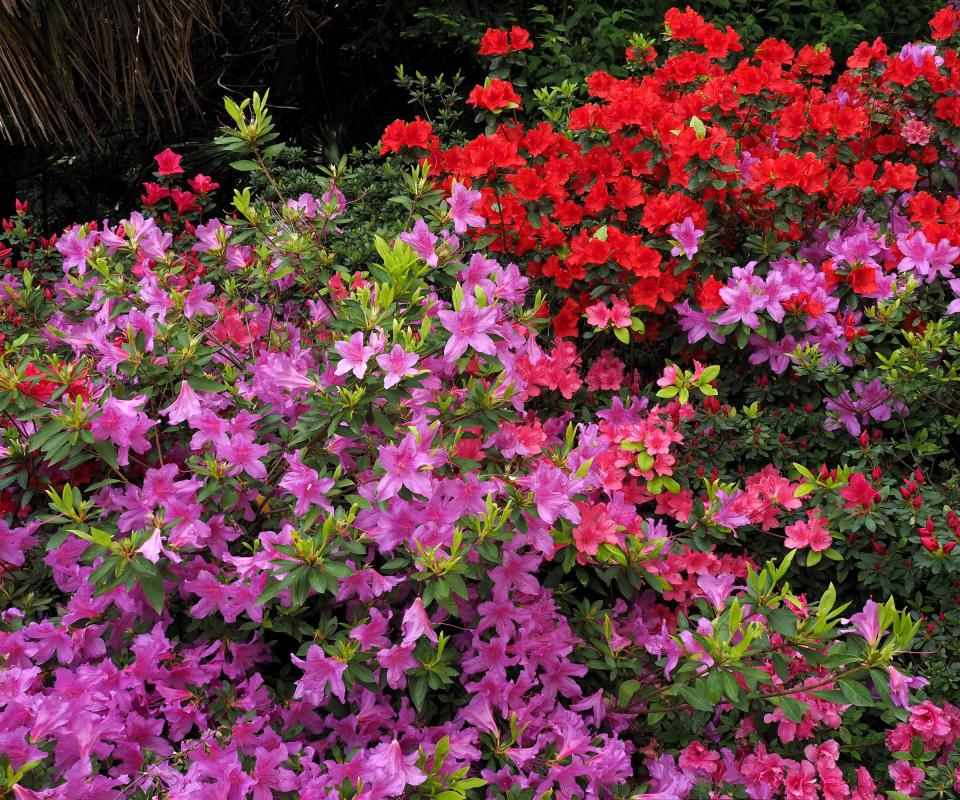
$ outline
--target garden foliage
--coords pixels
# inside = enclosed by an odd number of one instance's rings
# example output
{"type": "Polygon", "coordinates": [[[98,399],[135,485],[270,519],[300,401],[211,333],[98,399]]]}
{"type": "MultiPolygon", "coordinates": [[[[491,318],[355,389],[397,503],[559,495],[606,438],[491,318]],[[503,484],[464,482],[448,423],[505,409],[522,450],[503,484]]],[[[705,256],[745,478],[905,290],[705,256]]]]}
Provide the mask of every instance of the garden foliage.
{"type": "Polygon", "coordinates": [[[726,798],[825,800],[952,796],[960,784],[960,710],[955,678],[960,487],[957,477],[960,259],[958,15],[948,7],[931,21],[934,44],[860,44],[837,78],[828,49],[769,40],[747,54],[733,29],[714,27],[692,11],[668,11],[659,39],[631,38],[621,79],[600,71],[536,89],[511,81],[538,47],[523,28],[490,29],[479,44],[491,73],[465,100],[487,132],[472,139],[421,119],[391,123],[381,139],[382,164],[353,175],[340,164],[315,177],[275,169],[283,150],[262,95],[234,104],[216,145],[257,182],[220,208],[212,178],[186,175],[180,154],[162,151],[138,211],[41,237],[23,204],[3,226],[1,554],[4,606],[0,620],[0,786],[17,800],[93,798],[436,798],[726,798]]]}

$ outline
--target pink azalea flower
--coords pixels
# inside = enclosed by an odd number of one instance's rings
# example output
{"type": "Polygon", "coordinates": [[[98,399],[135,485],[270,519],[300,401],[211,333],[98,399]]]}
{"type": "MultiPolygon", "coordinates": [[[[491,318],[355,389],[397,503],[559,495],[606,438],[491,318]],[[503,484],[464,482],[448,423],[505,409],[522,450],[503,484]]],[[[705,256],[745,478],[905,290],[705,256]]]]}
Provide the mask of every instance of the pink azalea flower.
{"type": "Polygon", "coordinates": [[[326,493],[336,484],[332,478],[320,478],[319,473],[302,462],[302,451],[298,451],[292,454],[284,454],[284,458],[290,468],[278,485],[296,497],[295,514],[303,515],[313,506],[317,506],[332,512],[332,507],[326,497],[326,493]]]}
{"type": "Polygon", "coordinates": [[[787,537],[784,543],[787,548],[791,549],[809,547],[815,552],[821,552],[828,549],[832,544],[832,535],[824,525],[825,520],[821,517],[819,509],[808,509],[807,514],[808,520],[800,520],[785,528],[787,537]]]}
{"type": "Polygon", "coordinates": [[[471,227],[482,227],[486,222],[485,218],[474,212],[474,208],[482,197],[482,192],[475,190],[470,190],[462,183],[454,181],[452,185],[451,196],[444,201],[450,206],[451,215],[454,221],[454,229],[457,234],[464,234],[471,227]]]}
{"type": "Polygon", "coordinates": [[[496,327],[498,311],[497,306],[488,306],[481,309],[473,297],[466,297],[463,302],[459,311],[447,310],[439,311],[437,315],[445,329],[451,333],[444,350],[444,357],[451,361],[458,359],[469,347],[481,353],[492,355],[497,352],[494,343],[488,334],[496,327]]]}
{"type": "Polygon", "coordinates": [[[406,353],[399,344],[395,344],[389,354],[381,354],[376,357],[376,362],[385,373],[384,388],[391,388],[400,382],[402,378],[417,375],[417,370],[413,369],[419,359],[417,353],[406,353]]]}
{"type": "Polygon", "coordinates": [[[589,324],[599,329],[604,329],[610,320],[610,310],[601,300],[586,308],[585,313],[586,319],[589,324]]]}
{"type": "Polygon", "coordinates": [[[687,259],[692,259],[697,253],[699,249],[699,241],[704,235],[704,231],[697,229],[693,217],[687,216],[682,223],[674,223],[669,226],[669,233],[678,244],[671,249],[671,256],[676,257],[682,254],[687,259]]]}
{"type": "Polygon", "coordinates": [[[394,689],[400,689],[405,688],[406,684],[405,672],[420,666],[419,662],[411,655],[415,645],[411,643],[398,645],[379,651],[376,658],[379,665],[387,671],[387,684],[394,689]]]}
{"type": "Polygon", "coordinates": [[[229,474],[234,476],[244,472],[254,479],[267,479],[267,470],[261,459],[269,450],[269,445],[262,445],[256,444],[254,434],[247,432],[241,432],[231,436],[227,445],[223,448],[221,457],[230,464],[229,474]]]}
{"type": "Polygon", "coordinates": [[[919,795],[920,786],[925,776],[924,770],[913,766],[906,761],[897,760],[888,767],[888,772],[894,783],[894,787],[897,792],[913,797],[919,795]]]}
{"type": "Polygon", "coordinates": [[[215,291],[215,287],[209,283],[201,283],[193,286],[185,298],[184,309],[185,316],[190,319],[198,315],[204,315],[211,316],[217,314],[217,308],[208,299],[215,291]]]}
{"type": "Polygon", "coordinates": [[[342,357],[335,370],[335,375],[343,375],[351,371],[358,379],[364,377],[369,359],[374,355],[375,351],[374,347],[364,345],[364,334],[358,331],[352,335],[348,341],[339,341],[334,344],[334,350],[342,357]]]}
{"type": "Polygon", "coordinates": [[[190,386],[187,380],[183,380],[176,401],[159,411],[168,418],[168,424],[173,425],[190,420],[201,413],[202,409],[200,397],[190,386]]]}
{"type": "Polygon", "coordinates": [[[438,239],[430,230],[428,225],[422,218],[415,223],[412,233],[405,232],[400,234],[400,240],[411,246],[420,258],[430,266],[435,268],[438,264],[438,256],[435,250],[435,245],[438,239]]]}
{"type": "Polygon", "coordinates": [[[401,625],[403,633],[403,644],[409,644],[418,640],[421,636],[425,636],[431,641],[436,643],[438,638],[432,627],[429,617],[426,612],[421,598],[417,597],[404,613],[401,625]]]}

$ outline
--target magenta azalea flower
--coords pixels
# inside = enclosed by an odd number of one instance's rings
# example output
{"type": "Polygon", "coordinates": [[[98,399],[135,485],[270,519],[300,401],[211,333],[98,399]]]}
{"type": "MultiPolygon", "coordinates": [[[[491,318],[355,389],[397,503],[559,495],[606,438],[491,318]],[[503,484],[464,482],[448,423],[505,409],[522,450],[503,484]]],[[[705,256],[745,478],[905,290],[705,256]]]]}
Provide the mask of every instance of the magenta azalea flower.
{"type": "Polygon", "coordinates": [[[375,361],[386,374],[384,380],[384,388],[390,388],[399,383],[402,378],[417,375],[417,370],[413,369],[419,359],[416,353],[406,353],[399,344],[395,344],[390,353],[378,355],[375,361]]]}
{"type": "Polygon", "coordinates": [[[332,512],[332,507],[326,497],[326,493],[334,486],[335,482],[332,478],[320,478],[319,473],[302,462],[302,451],[298,451],[292,454],[285,454],[284,458],[290,468],[278,485],[296,497],[295,514],[300,515],[304,514],[313,506],[318,506],[332,512]]]}
{"type": "Polygon", "coordinates": [[[457,359],[466,352],[468,347],[485,354],[492,355],[496,353],[495,345],[488,333],[496,327],[497,323],[498,310],[496,306],[479,307],[474,297],[466,297],[459,311],[447,310],[439,311],[437,315],[445,329],[452,334],[445,345],[444,354],[445,358],[452,361],[457,359]]]}
{"type": "Polygon", "coordinates": [[[267,478],[267,469],[260,459],[269,452],[269,445],[262,445],[256,444],[254,435],[249,432],[241,432],[231,436],[229,442],[223,449],[223,458],[230,464],[229,475],[236,475],[243,471],[252,478],[263,479],[267,478]]]}
{"type": "Polygon", "coordinates": [[[429,266],[434,267],[438,266],[438,256],[435,250],[435,245],[438,239],[430,230],[429,226],[422,218],[415,223],[412,233],[405,232],[400,234],[400,239],[412,247],[419,257],[425,261],[429,266]]]}
{"type": "Polygon", "coordinates": [[[482,199],[482,192],[475,190],[471,190],[457,180],[452,183],[451,196],[444,201],[450,206],[450,212],[454,222],[454,229],[457,234],[464,234],[471,227],[482,227],[486,222],[485,218],[474,212],[475,205],[482,199]]]}
{"type": "Polygon", "coordinates": [[[359,379],[364,377],[369,359],[374,355],[375,351],[374,347],[364,345],[364,337],[362,332],[355,332],[348,341],[341,341],[334,344],[334,350],[342,357],[335,370],[335,375],[343,375],[351,371],[359,379]]]}
{"type": "Polygon", "coordinates": [[[347,691],[342,677],[348,665],[326,655],[319,645],[311,645],[304,660],[292,655],[290,660],[304,671],[303,677],[297,681],[294,698],[302,698],[318,706],[322,705],[326,698],[326,690],[328,686],[331,693],[344,703],[347,691]]]}
{"type": "Polygon", "coordinates": [[[698,229],[692,217],[688,216],[680,223],[674,223],[670,225],[669,232],[678,245],[671,248],[671,256],[676,257],[682,255],[687,259],[692,259],[697,253],[699,249],[699,241],[704,235],[704,231],[698,229]]]}
{"type": "Polygon", "coordinates": [[[377,486],[377,494],[380,499],[388,499],[395,496],[403,486],[418,495],[429,496],[432,492],[431,480],[428,473],[421,471],[421,468],[431,464],[432,460],[421,448],[420,444],[413,434],[407,434],[399,445],[381,446],[379,453],[379,462],[385,472],[377,486]]]}

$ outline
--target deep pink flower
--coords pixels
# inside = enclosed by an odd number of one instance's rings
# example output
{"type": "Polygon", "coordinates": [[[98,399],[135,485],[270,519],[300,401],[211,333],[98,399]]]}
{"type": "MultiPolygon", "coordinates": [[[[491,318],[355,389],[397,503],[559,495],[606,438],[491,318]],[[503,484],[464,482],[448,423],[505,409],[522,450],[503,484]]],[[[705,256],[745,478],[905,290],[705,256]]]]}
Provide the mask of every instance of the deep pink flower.
{"type": "Polygon", "coordinates": [[[303,698],[318,706],[325,702],[327,689],[342,702],[346,700],[346,688],[342,677],[347,668],[347,664],[326,655],[321,647],[315,644],[310,646],[304,659],[291,655],[291,661],[305,671],[303,677],[297,681],[294,698],[303,698]]]}
{"type": "Polygon", "coordinates": [[[292,454],[283,454],[290,469],[277,485],[296,497],[295,514],[300,515],[306,514],[312,506],[318,506],[330,512],[333,508],[326,497],[326,493],[336,484],[332,478],[320,478],[319,473],[302,462],[302,451],[298,451],[292,454]]]}
{"type": "Polygon", "coordinates": [[[335,375],[343,375],[351,372],[359,379],[364,377],[369,359],[375,354],[375,348],[364,344],[364,334],[358,331],[353,334],[348,341],[339,341],[334,344],[334,350],[342,357],[335,370],[335,375]]]}
{"type": "Polygon", "coordinates": [[[171,175],[182,174],[184,171],[181,165],[182,156],[174,152],[168,147],[160,153],[154,156],[154,160],[157,162],[159,175],[171,175]]]}
{"type": "Polygon", "coordinates": [[[482,192],[475,190],[470,190],[463,184],[457,181],[452,181],[451,196],[444,201],[450,206],[450,212],[454,222],[454,229],[457,234],[463,234],[471,227],[482,227],[486,222],[485,218],[476,213],[474,209],[476,205],[482,198],[482,192]]]}
{"type": "Polygon", "coordinates": [[[417,375],[417,370],[413,368],[419,360],[418,354],[406,352],[399,344],[395,344],[389,353],[380,354],[376,358],[376,362],[385,373],[384,382],[384,388],[391,388],[399,383],[402,378],[417,375]]]}
{"type": "Polygon", "coordinates": [[[463,302],[459,311],[449,310],[439,311],[437,315],[445,329],[451,333],[444,350],[444,356],[449,360],[455,360],[465,353],[468,347],[485,354],[492,355],[497,352],[493,341],[488,334],[496,327],[498,312],[497,306],[479,307],[474,297],[466,297],[463,302]]]}

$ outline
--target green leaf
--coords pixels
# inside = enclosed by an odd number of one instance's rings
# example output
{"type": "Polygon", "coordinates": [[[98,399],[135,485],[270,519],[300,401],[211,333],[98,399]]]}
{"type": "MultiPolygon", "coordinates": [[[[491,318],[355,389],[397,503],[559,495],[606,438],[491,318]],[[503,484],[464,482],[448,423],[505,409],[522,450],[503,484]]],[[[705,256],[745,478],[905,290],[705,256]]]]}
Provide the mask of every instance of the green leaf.
{"type": "Polygon", "coordinates": [[[618,699],[620,707],[626,707],[629,703],[635,693],[641,688],[642,684],[638,681],[634,679],[630,679],[620,684],[618,691],[618,699]]]}
{"type": "Polygon", "coordinates": [[[258,171],[260,167],[255,161],[243,159],[229,163],[231,167],[239,171],[246,172],[258,171]]]}
{"type": "Polygon", "coordinates": [[[412,702],[418,711],[422,711],[427,692],[429,688],[426,676],[419,676],[412,679],[410,685],[410,694],[412,702]]]}
{"type": "Polygon", "coordinates": [[[848,702],[854,705],[864,707],[870,707],[875,704],[871,692],[861,684],[853,681],[845,680],[841,680],[836,683],[848,702]]]}
{"type": "Polygon", "coordinates": [[[140,578],[139,584],[152,608],[159,614],[162,613],[165,598],[164,593],[163,579],[158,575],[145,575],[140,578]]]}
{"type": "Polygon", "coordinates": [[[792,721],[797,723],[801,723],[809,709],[808,706],[789,696],[779,697],[779,705],[786,717],[792,721]]]}
{"type": "Polygon", "coordinates": [[[192,376],[186,379],[190,387],[196,391],[201,392],[218,393],[228,391],[228,388],[224,385],[208,378],[197,376],[192,376]]]}
{"type": "Polygon", "coordinates": [[[680,687],[679,694],[689,705],[698,710],[711,712],[715,710],[715,706],[705,697],[699,694],[688,687],[680,687]]]}

